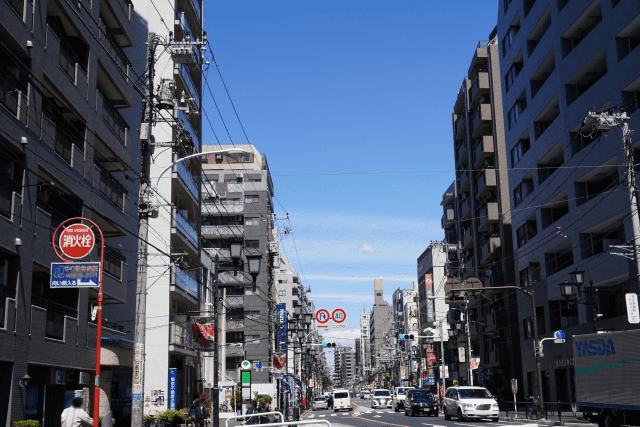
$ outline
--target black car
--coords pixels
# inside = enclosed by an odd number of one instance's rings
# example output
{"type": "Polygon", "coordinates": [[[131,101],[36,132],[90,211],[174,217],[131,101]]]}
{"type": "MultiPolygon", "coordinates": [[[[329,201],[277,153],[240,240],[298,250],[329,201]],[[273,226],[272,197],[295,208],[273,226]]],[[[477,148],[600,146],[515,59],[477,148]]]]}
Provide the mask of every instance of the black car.
{"type": "Polygon", "coordinates": [[[438,416],[438,404],[433,394],[425,389],[409,389],[405,399],[405,416],[413,416],[423,414],[425,413],[429,415],[438,416]]]}

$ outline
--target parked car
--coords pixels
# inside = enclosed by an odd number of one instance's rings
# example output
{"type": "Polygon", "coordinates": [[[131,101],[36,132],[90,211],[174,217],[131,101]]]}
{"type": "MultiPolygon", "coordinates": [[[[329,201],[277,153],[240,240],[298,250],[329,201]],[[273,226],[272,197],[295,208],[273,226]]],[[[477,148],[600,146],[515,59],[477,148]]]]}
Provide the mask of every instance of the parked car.
{"type": "Polygon", "coordinates": [[[402,408],[403,410],[405,406],[404,404],[406,396],[407,391],[413,387],[398,387],[394,390],[392,400],[393,398],[393,407],[395,412],[397,412],[402,408]]]}
{"type": "Polygon", "coordinates": [[[353,407],[351,403],[350,392],[347,390],[335,390],[333,394],[334,402],[334,412],[345,409],[349,411],[353,411],[353,407]]]}
{"type": "Polygon", "coordinates": [[[432,415],[438,417],[438,404],[436,399],[432,393],[425,389],[418,389],[414,388],[407,391],[404,401],[404,408],[405,416],[412,416],[424,414],[432,415]]]}
{"type": "Polygon", "coordinates": [[[328,409],[328,404],[326,396],[318,396],[314,398],[313,403],[313,409],[314,411],[318,409],[328,409]]]}
{"type": "Polygon", "coordinates": [[[382,407],[386,407],[390,408],[392,405],[392,399],[389,390],[385,389],[375,389],[371,397],[371,407],[374,408],[382,407]]]}
{"type": "Polygon", "coordinates": [[[444,402],[444,416],[447,421],[453,416],[457,416],[459,420],[489,418],[495,422],[499,421],[499,408],[496,400],[486,388],[469,386],[462,386],[458,387],[451,387],[446,390],[444,402]]]}

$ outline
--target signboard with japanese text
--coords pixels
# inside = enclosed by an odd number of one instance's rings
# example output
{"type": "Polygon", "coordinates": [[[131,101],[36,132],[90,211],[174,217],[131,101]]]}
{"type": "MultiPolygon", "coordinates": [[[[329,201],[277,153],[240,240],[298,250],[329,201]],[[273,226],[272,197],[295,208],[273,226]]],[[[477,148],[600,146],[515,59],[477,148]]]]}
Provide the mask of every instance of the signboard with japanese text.
{"type": "Polygon", "coordinates": [[[458,350],[459,363],[464,363],[466,362],[465,353],[465,348],[463,347],[459,347],[458,350]]]}
{"type": "Polygon", "coordinates": [[[169,368],[169,410],[176,410],[176,393],[177,373],[177,368],[169,368]]]}
{"type": "Polygon", "coordinates": [[[280,352],[286,353],[287,349],[287,319],[286,304],[276,304],[276,311],[277,313],[279,326],[278,331],[278,348],[280,352]]]}
{"type": "Polygon", "coordinates": [[[640,313],[638,305],[638,299],[637,294],[633,293],[629,293],[625,295],[627,309],[628,319],[629,323],[636,324],[640,323],[640,313]]]}
{"type": "Polygon", "coordinates": [[[68,288],[91,287],[99,287],[100,267],[100,262],[70,262],[66,263],[51,263],[50,288],[68,288]]]}
{"type": "MultiPolygon", "coordinates": [[[[428,298],[433,295],[433,279],[432,274],[425,274],[425,294],[428,298]]],[[[432,303],[431,301],[427,300],[426,308],[427,307],[426,313],[427,317],[427,322],[435,322],[434,310],[433,306],[435,302],[432,303]]]]}
{"type": "Polygon", "coordinates": [[[67,227],[60,233],[59,240],[59,246],[64,255],[72,259],[81,259],[90,253],[95,243],[95,237],[93,232],[90,227],[84,224],[74,224],[67,227]]]}

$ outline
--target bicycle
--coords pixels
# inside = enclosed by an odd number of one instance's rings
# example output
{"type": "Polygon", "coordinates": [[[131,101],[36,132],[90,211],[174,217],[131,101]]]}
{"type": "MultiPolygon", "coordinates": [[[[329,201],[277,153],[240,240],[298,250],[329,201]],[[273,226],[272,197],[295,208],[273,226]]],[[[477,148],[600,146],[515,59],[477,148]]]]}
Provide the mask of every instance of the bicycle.
{"type": "Polygon", "coordinates": [[[143,422],[143,427],[165,427],[165,425],[164,421],[158,418],[151,416],[152,417],[145,416],[143,422]]]}
{"type": "Polygon", "coordinates": [[[220,403],[219,410],[221,412],[232,412],[232,410],[230,406],[225,402],[224,401],[221,405],[220,403]]]}
{"type": "Polygon", "coordinates": [[[542,413],[538,398],[533,396],[529,396],[526,400],[527,400],[527,407],[528,415],[529,419],[534,420],[540,420],[542,413]]]}

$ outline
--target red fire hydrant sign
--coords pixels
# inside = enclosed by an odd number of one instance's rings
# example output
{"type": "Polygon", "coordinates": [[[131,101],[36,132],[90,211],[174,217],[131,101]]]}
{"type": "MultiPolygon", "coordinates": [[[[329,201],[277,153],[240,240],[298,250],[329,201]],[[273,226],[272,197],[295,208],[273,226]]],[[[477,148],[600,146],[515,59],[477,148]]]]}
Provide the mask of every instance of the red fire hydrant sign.
{"type": "Polygon", "coordinates": [[[93,231],[87,226],[83,224],[73,224],[66,228],[60,233],[59,242],[59,246],[64,255],[72,259],[80,259],[88,255],[91,251],[95,243],[95,237],[93,231]]]}

